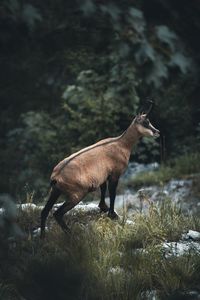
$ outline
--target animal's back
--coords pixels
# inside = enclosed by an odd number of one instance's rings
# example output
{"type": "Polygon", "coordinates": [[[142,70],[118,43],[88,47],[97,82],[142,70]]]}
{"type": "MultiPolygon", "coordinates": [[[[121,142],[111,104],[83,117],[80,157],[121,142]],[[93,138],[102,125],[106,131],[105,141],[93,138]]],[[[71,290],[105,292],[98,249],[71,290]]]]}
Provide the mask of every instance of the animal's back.
{"type": "Polygon", "coordinates": [[[98,186],[104,182],[113,172],[117,175],[122,170],[126,168],[127,161],[126,158],[117,155],[117,151],[118,143],[119,138],[109,138],[100,141],[73,154],[66,158],[57,165],[54,169],[52,174],[51,179],[59,183],[67,189],[70,185],[71,190],[74,183],[77,189],[78,185],[83,189],[95,190],[98,186]],[[120,171],[117,170],[118,167],[120,171]]]}
{"type": "Polygon", "coordinates": [[[68,174],[70,178],[71,177],[75,175],[74,173],[81,175],[82,172],[86,173],[89,168],[90,170],[90,175],[95,166],[95,169],[100,168],[103,170],[103,162],[106,156],[106,154],[105,147],[103,148],[101,147],[111,144],[116,141],[116,138],[109,138],[100,141],[94,144],[82,149],[81,150],[74,153],[67,157],[57,164],[53,170],[51,177],[51,181],[56,181],[63,177],[69,177],[67,176],[68,174]]]}

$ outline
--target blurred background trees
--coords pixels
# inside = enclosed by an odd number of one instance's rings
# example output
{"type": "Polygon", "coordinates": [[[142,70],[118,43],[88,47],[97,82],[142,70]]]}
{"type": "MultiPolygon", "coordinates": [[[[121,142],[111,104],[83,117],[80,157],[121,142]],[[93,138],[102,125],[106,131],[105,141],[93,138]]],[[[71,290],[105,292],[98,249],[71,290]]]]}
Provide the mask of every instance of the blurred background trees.
{"type": "MultiPolygon", "coordinates": [[[[160,129],[165,139],[165,147],[166,159],[186,153],[200,151],[200,121],[199,117],[200,107],[199,100],[200,92],[199,77],[200,43],[198,39],[200,28],[200,5],[197,0],[190,3],[185,0],[172,1],[154,0],[147,1],[141,0],[134,4],[129,0],[116,2],[100,0],[69,1],[59,0],[55,1],[21,0],[2,0],[0,4],[0,62],[1,66],[0,83],[1,112],[0,143],[1,192],[6,192],[16,196],[26,189],[36,190],[41,197],[46,191],[49,176],[54,165],[65,156],[104,137],[118,135],[127,127],[140,106],[148,98],[155,98],[156,106],[151,118],[152,123],[160,129]]],[[[145,140],[138,146],[137,153],[132,158],[141,162],[160,161],[160,148],[159,141],[145,140]]]]}

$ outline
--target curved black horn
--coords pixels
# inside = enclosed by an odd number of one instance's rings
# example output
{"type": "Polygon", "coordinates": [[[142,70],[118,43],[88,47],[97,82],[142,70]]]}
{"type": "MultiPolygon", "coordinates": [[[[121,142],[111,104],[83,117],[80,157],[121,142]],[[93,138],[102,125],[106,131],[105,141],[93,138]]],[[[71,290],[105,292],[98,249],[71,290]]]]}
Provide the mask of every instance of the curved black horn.
{"type": "Polygon", "coordinates": [[[146,116],[148,116],[151,111],[153,107],[154,103],[152,100],[147,100],[148,103],[150,103],[150,106],[147,112],[146,111],[146,116]]]}
{"type": "Polygon", "coordinates": [[[137,114],[139,115],[140,114],[144,113],[144,103],[139,109],[137,114]]]}

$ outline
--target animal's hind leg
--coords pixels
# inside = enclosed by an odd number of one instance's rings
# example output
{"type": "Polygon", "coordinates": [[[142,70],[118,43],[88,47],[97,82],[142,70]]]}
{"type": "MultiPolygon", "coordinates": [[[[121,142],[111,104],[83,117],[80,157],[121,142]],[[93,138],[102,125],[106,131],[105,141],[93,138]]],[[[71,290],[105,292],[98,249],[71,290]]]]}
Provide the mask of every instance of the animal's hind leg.
{"type": "Polygon", "coordinates": [[[69,228],[68,227],[63,219],[65,213],[72,209],[77,203],[78,202],[74,203],[72,202],[74,201],[69,201],[71,202],[65,202],[62,206],[58,208],[54,214],[54,216],[58,224],[60,225],[64,232],[68,233],[69,232],[69,228]]]}
{"type": "Polygon", "coordinates": [[[115,199],[116,195],[116,191],[118,183],[118,180],[109,180],[108,188],[110,197],[110,206],[108,215],[111,219],[115,219],[119,217],[118,216],[117,214],[114,210],[115,199]]]}
{"type": "Polygon", "coordinates": [[[101,192],[101,199],[99,205],[100,210],[104,212],[107,212],[109,209],[105,202],[105,198],[107,187],[107,183],[106,181],[100,186],[101,192]]]}
{"type": "Polygon", "coordinates": [[[48,200],[46,204],[41,213],[41,233],[40,237],[43,238],[44,238],[45,234],[45,226],[46,220],[50,211],[58,198],[59,197],[61,193],[59,189],[58,189],[54,186],[53,186],[50,191],[49,199],[48,200]]]}

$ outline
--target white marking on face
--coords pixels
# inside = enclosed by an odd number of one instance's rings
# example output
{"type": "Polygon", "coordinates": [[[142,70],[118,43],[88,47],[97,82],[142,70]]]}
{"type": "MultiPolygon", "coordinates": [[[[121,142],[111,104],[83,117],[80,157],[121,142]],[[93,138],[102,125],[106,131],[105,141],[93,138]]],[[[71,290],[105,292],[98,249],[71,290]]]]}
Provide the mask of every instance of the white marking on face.
{"type": "Polygon", "coordinates": [[[143,126],[139,124],[137,124],[137,128],[139,132],[142,136],[153,136],[154,135],[152,130],[144,127],[145,126],[143,126]]]}

